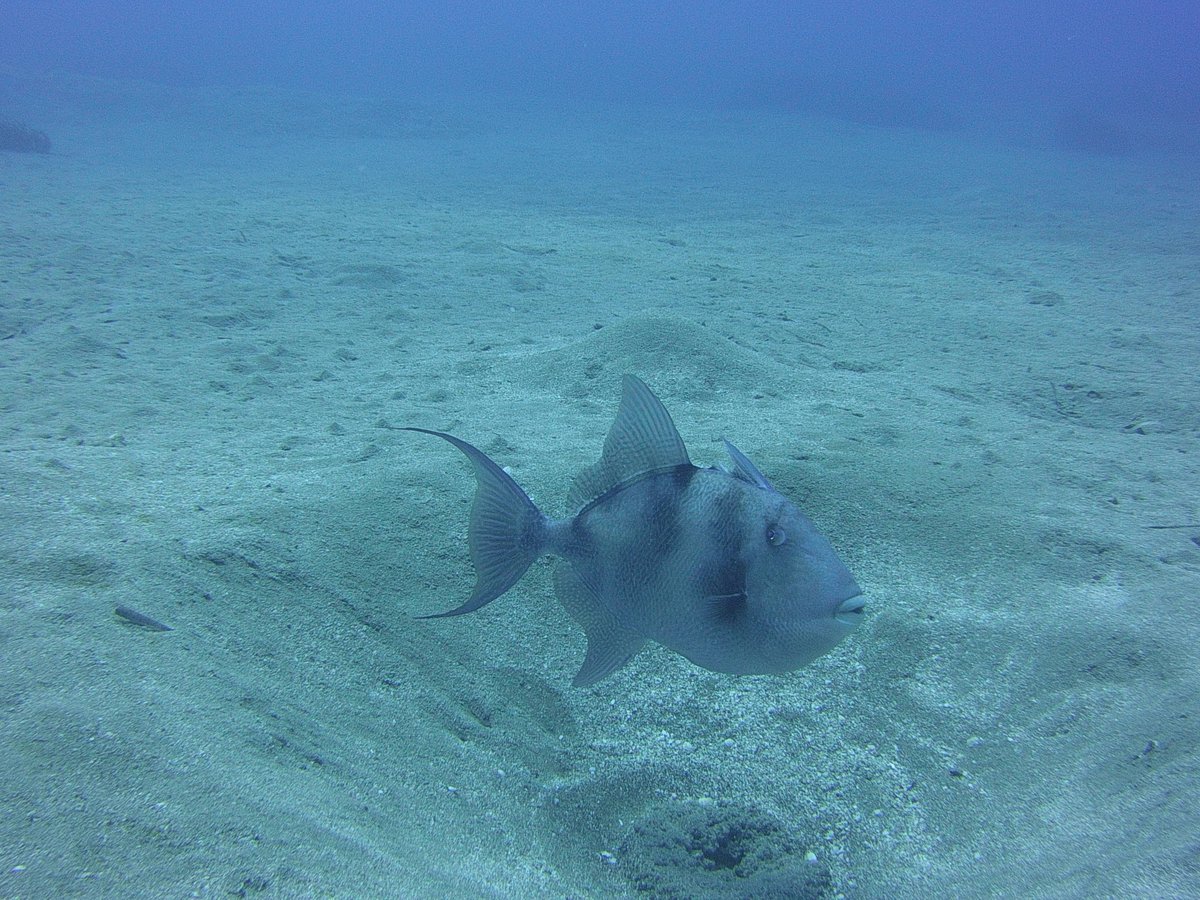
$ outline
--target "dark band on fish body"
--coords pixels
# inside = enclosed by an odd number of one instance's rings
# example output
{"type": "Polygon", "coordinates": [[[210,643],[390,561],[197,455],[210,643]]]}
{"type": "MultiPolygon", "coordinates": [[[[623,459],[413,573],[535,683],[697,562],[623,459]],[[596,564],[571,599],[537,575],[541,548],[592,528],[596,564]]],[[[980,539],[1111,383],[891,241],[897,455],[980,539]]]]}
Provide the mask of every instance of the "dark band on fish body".
{"type": "Polygon", "coordinates": [[[577,514],[577,518],[582,518],[591,510],[608,502],[615,496],[648,479],[667,474],[676,478],[681,490],[686,488],[691,479],[699,469],[690,463],[649,470],[640,473],[635,477],[621,482],[608,489],[584,505],[577,514]]]}
{"type": "Polygon", "coordinates": [[[595,559],[598,538],[592,526],[592,511],[616,503],[636,504],[640,507],[633,518],[652,527],[651,535],[633,548],[633,555],[623,561],[623,566],[646,574],[670,547],[673,533],[677,535],[679,517],[681,513],[680,500],[698,469],[689,463],[645,472],[636,477],[617,484],[584,506],[570,524],[568,556],[577,559],[595,559]],[[646,492],[640,495],[633,491],[637,487],[646,487],[646,492]]]}
{"type": "Polygon", "coordinates": [[[563,549],[564,556],[571,559],[585,560],[594,560],[596,552],[596,539],[587,517],[581,514],[570,521],[568,528],[568,539],[563,549]]]}
{"type": "Polygon", "coordinates": [[[660,560],[668,558],[682,533],[685,492],[698,469],[690,465],[678,467],[662,476],[650,480],[642,502],[644,506],[641,519],[648,527],[648,533],[641,545],[642,553],[653,555],[653,559],[660,560]]]}
{"type": "Polygon", "coordinates": [[[712,541],[718,546],[724,546],[732,542],[740,542],[739,536],[735,535],[735,523],[741,522],[744,510],[744,492],[735,488],[733,482],[728,482],[723,485],[723,489],[717,492],[712,502],[712,508],[705,523],[712,541]]]}
{"type": "Polygon", "coordinates": [[[705,544],[713,548],[695,574],[697,590],[702,595],[721,599],[716,608],[719,621],[730,623],[743,611],[746,598],[746,565],[743,552],[742,542],[745,537],[736,526],[742,520],[744,492],[733,488],[731,484],[714,496],[711,514],[704,523],[707,532],[705,544]]]}
{"type": "Polygon", "coordinates": [[[638,540],[629,542],[627,551],[622,562],[627,571],[638,573],[640,577],[647,579],[660,572],[663,566],[673,558],[677,544],[684,537],[687,524],[684,520],[684,493],[698,469],[689,464],[669,470],[643,482],[644,491],[635,498],[639,508],[634,518],[642,527],[638,540]]]}

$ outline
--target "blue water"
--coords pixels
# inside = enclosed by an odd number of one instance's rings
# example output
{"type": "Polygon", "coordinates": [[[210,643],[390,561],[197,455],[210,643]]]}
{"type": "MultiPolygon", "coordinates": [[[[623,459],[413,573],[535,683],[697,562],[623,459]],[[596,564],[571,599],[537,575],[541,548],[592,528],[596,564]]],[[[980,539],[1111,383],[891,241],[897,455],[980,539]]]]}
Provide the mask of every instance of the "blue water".
{"type": "Polygon", "coordinates": [[[707,108],[764,108],[823,113],[871,123],[1035,136],[1087,150],[1196,149],[1200,143],[1200,11],[1190,2],[1126,2],[1105,4],[1008,2],[959,8],[942,3],[611,3],[362,3],[193,3],[16,4],[0,37],[0,55],[14,71],[57,71],[175,85],[253,85],[381,96],[512,94],[521,97],[695,104],[707,108]]]}
{"type": "Polygon", "coordinates": [[[102,4],[9,4],[0,27],[0,775],[0,896],[559,897],[1057,897],[1198,895],[1195,699],[1200,695],[1200,411],[1195,374],[1200,357],[1200,8],[1189,4],[666,4],[102,4]],[[475,583],[466,538],[473,479],[458,455],[401,427],[447,430],[483,448],[552,515],[565,516],[573,476],[597,460],[628,372],[661,396],[697,465],[723,464],[726,437],[816,521],[866,592],[865,622],[824,658],[785,676],[739,677],[708,672],[657,646],[592,688],[571,688],[585,642],[556,597],[546,561],[485,610],[452,621],[415,618],[461,604],[475,583]],[[137,626],[118,606],[169,627],[137,626]]]}

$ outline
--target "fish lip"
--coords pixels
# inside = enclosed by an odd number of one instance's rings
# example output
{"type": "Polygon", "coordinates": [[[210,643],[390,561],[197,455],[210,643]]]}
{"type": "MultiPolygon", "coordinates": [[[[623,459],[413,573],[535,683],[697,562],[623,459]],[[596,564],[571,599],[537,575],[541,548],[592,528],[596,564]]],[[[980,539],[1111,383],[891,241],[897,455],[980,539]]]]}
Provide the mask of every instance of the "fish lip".
{"type": "Polygon", "coordinates": [[[861,622],[865,608],[866,600],[860,593],[842,601],[834,611],[834,618],[839,622],[848,626],[855,626],[861,622]]]}

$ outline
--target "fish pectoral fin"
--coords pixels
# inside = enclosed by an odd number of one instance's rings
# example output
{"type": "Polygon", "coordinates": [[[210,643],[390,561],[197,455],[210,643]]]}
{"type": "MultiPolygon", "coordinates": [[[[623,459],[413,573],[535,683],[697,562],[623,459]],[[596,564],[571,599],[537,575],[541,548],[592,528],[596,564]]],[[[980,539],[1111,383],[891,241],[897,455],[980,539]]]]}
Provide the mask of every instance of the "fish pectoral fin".
{"type": "Polygon", "coordinates": [[[584,662],[572,682],[575,687],[589,686],[603,679],[629,661],[644,645],[645,637],[622,624],[597,595],[580,579],[568,562],[560,562],[556,568],[554,580],[557,596],[562,604],[584,631],[587,639],[587,648],[584,662]]]}
{"type": "Polygon", "coordinates": [[[703,609],[700,619],[718,631],[734,625],[743,616],[748,598],[745,590],[730,593],[710,595],[703,598],[703,609]]]}

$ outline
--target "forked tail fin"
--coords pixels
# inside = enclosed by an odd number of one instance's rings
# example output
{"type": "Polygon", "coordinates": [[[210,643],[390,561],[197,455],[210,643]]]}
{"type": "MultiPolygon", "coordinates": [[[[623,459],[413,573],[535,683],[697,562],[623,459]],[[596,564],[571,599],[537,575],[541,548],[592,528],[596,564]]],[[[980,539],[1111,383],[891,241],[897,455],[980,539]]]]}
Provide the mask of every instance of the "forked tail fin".
{"type": "Polygon", "coordinates": [[[519,580],[528,568],[546,548],[547,520],[518,484],[483,452],[465,441],[443,432],[411,427],[402,429],[437,436],[451,443],[467,456],[473,467],[477,484],[468,530],[469,552],[478,578],[473,593],[467,601],[455,609],[421,618],[432,618],[463,615],[477,610],[503,594],[519,580]]]}

